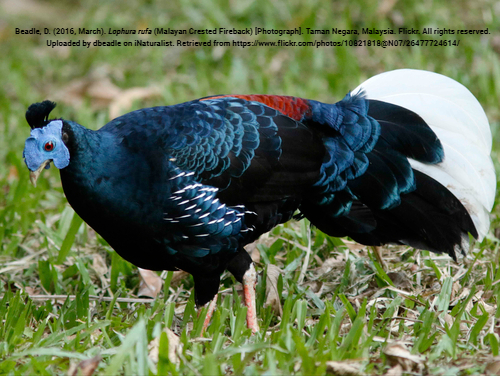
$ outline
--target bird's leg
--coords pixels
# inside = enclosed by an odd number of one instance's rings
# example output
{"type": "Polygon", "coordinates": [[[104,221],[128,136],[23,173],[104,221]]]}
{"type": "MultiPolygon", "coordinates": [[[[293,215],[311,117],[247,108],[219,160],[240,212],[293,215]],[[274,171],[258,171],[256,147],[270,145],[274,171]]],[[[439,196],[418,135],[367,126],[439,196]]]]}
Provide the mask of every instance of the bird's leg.
{"type": "Polygon", "coordinates": [[[257,274],[254,266],[252,262],[249,269],[244,273],[242,282],[243,286],[243,291],[244,303],[247,308],[247,327],[251,329],[253,334],[257,333],[259,331],[259,327],[257,319],[256,308],[256,294],[257,274]]]}
{"type": "Polygon", "coordinates": [[[247,326],[251,329],[254,334],[259,331],[259,329],[256,312],[255,289],[257,281],[257,274],[253,262],[251,258],[244,248],[241,248],[228,265],[227,269],[233,274],[237,281],[241,282],[243,286],[243,297],[244,303],[247,308],[247,326]]]}
{"type": "Polygon", "coordinates": [[[218,294],[217,293],[211,301],[210,301],[204,322],[201,334],[205,333],[206,329],[207,329],[212,317],[216,307],[217,303],[218,294]]]}

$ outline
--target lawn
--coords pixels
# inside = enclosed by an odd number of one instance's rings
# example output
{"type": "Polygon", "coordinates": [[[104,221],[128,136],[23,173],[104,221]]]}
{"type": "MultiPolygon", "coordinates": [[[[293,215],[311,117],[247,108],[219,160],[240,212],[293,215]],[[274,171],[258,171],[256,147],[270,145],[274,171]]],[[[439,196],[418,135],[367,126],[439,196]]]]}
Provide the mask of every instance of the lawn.
{"type": "Polygon", "coordinates": [[[495,1],[388,1],[368,3],[359,0],[319,1],[174,0],[166,2],[124,0],[119,2],[6,0],[0,4],[0,191],[0,368],[0,374],[26,375],[31,374],[138,374],[143,375],[188,374],[344,374],[424,373],[437,375],[499,373],[500,308],[499,207],[494,205],[490,235],[456,263],[451,258],[407,247],[381,247],[383,262],[379,263],[374,250],[345,239],[330,238],[303,221],[281,225],[249,248],[258,268],[257,304],[261,330],[254,336],[246,329],[240,287],[228,273],[224,275],[218,307],[206,334],[200,332],[206,310],[197,315],[192,295],[193,279],[181,273],[158,273],[163,282],[155,300],[143,287],[149,282],[134,266],[121,259],[100,236],[82,222],[66,202],[56,168],[45,171],[33,188],[21,154],[30,130],[23,116],[29,104],[49,98],[59,103],[52,116],[73,120],[95,130],[116,116],[141,107],[173,104],[213,94],[284,94],[330,102],[337,101],[364,80],[380,72],[401,68],[428,69],[451,77],[467,86],[482,104],[489,119],[494,137],[492,157],[498,174],[500,145],[500,8],[495,1]],[[307,29],[386,29],[413,28],[489,30],[489,35],[306,35],[297,36],[171,35],[16,35],[16,29],[46,28],[129,29],[241,29],[259,27],[280,30],[299,28],[307,29]],[[216,39],[220,42],[290,40],[296,42],[370,40],[373,44],[392,39],[413,40],[460,41],[458,46],[360,47],[186,46],[49,47],[46,43],[57,39],[112,42],[173,40],[205,42],[216,39]]]}

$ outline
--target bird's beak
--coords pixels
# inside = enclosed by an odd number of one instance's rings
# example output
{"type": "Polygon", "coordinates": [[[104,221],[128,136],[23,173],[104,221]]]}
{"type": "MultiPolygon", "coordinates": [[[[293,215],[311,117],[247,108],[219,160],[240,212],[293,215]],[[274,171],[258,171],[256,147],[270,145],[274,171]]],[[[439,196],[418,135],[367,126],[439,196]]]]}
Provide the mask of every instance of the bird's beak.
{"type": "Polygon", "coordinates": [[[30,171],[30,180],[32,184],[36,187],[36,182],[38,178],[41,173],[45,168],[51,161],[50,159],[45,161],[38,167],[39,168],[35,171],[30,171]]]}

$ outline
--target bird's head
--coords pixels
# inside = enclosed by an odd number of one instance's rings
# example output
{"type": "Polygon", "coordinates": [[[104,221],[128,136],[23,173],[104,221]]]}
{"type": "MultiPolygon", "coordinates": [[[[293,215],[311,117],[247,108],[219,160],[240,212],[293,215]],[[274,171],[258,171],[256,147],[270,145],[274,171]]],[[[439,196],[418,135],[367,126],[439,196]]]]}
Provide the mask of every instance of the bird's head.
{"type": "Polygon", "coordinates": [[[32,130],[29,138],[26,140],[23,155],[26,164],[30,172],[30,179],[34,186],[41,172],[50,167],[50,161],[59,169],[69,166],[70,154],[66,144],[68,136],[63,130],[63,119],[48,120],[49,114],[56,105],[54,102],[48,101],[31,104],[26,113],[26,119],[32,130]]]}

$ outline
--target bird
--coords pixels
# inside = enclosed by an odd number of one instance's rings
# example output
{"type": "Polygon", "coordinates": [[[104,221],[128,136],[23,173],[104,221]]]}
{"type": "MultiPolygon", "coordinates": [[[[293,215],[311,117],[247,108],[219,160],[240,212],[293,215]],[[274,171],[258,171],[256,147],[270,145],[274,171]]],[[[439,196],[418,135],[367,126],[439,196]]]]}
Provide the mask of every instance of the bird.
{"type": "Polygon", "coordinates": [[[32,131],[25,143],[23,155],[34,186],[42,171],[52,164],[59,170],[65,196],[77,214],[105,240],[122,257],[141,268],[156,270],[184,270],[193,276],[195,302],[199,308],[209,304],[205,328],[215,307],[221,275],[227,269],[243,287],[244,303],[247,307],[247,325],[255,334],[259,329],[255,303],[256,269],[244,247],[279,224],[306,217],[314,227],[333,237],[346,237],[368,246],[398,244],[450,255],[454,259],[469,249],[469,235],[481,241],[488,232],[496,187],[496,179],[491,156],[492,136],[484,110],[471,92],[457,81],[437,73],[422,70],[400,69],[379,74],[367,80],[339,101],[332,104],[290,96],[274,95],[216,95],[173,105],[139,109],[116,118],[95,132],[69,119],[48,117],[57,104],[48,100],[30,105],[25,114],[32,131]]]}

